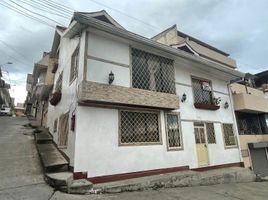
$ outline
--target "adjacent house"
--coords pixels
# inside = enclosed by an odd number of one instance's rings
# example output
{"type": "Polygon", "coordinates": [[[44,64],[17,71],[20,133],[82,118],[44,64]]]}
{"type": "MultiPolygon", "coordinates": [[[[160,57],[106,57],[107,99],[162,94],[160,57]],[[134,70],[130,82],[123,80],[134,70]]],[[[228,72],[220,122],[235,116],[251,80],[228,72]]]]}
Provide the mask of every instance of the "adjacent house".
{"type": "Polygon", "coordinates": [[[54,138],[55,142],[70,160],[70,165],[76,178],[84,176],[94,183],[152,174],[176,171],[189,168],[198,170],[228,166],[242,166],[243,161],[240,152],[237,128],[229,84],[231,80],[239,79],[245,75],[235,69],[236,65],[234,60],[230,58],[228,54],[183,33],[179,32],[175,26],[150,39],[126,30],[104,11],[90,13],[75,12],[68,28],[56,27],[50,58],[58,63],[55,72],[54,85],[48,108],[47,125],[54,138]]]}
{"type": "Polygon", "coordinates": [[[25,104],[26,104],[26,114],[29,115],[33,116],[36,120],[36,125],[37,125],[41,126],[46,125],[47,117],[48,101],[49,95],[52,89],[53,85],[54,78],[54,74],[52,72],[53,67],[54,69],[54,64],[55,64],[53,59],[50,59],[50,57],[49,53],[45,52],[44,52],[41,60],[34,64],[33,72],[32,74],[28,74],[27,77],[26,89],[28,93],[25,104]]]}
{"type": "Polygon", "coordinates": [[[267,155],[268,141],[268,100],[265,96],[265,91],[267,91],[267,80],[268,82],[267,72],[265,72],[254,75],[247,74],[245,80],[231,85],[232,92],[233,94],[234,106],[239,134],[240,144],[242,156],[244,161],[245,167],[249,167],[253,169],[255,173],[264,176],[268,176],[268,159],[267,155]],[[263,75],[266,73],[266,79],[263,75]]]}
{"type": "Polygon", "coordinates": [[[10,86],[10,84],[6,83],[7,82],[3,79],[3,75],[1,67],[0,68],[0,109],[4,109],[4,107],[7,107],[12,108],[14,106],[14,102],[13,102],[9,92],[10,86]]]}

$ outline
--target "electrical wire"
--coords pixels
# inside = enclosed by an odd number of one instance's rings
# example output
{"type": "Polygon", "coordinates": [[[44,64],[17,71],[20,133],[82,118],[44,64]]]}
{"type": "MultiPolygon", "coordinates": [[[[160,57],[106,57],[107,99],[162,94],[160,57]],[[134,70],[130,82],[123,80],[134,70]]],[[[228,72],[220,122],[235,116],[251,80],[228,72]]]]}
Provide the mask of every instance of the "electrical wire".
{"type": "Polygon", "coordinates": [[[36,21],[43,24],[48,26],[54,29],[55,29],[55,26],[54,26],[47,22],[34,16],[28,14],[20,10],[13,6],[8,5],[10,4],[6,5],[7,4],[7,3],[6,2],[0,2],[0,6],[1,5],[9,9],[22,15],[28,18],[36,21]],[[5,5],[4,3],[5,3],[6,3],[5,5]]]}
{"type": "Polygon", "coordinates": [[[29,62],[28,58],[18,51],[13,47],[0,39],[0,42],[4,44],[4,45],[10,49],[15,52],[22,57],[28,62],[30,63],[32,62],[29,62]]]}
{"type": "Polygon", "coordinates": [[[65,19],[69,17],[68,15],[63,15],[52,11],[48,9],[45,9],[41,7],[37,6],[33,4],[32,5],[32,1],[31,3],[23,1],[24,0],[18,0],[16,1],[20,1],[20,2],[29,6],[36,9],[49,13],[53,15],[55,15],[61,17],[65,19]]]}
{"type": "Polygon", "coordinates": [[[60,24],[61,26],[65,26],[63,25],[57,21],[46,16],[38,13],[26,8],[25,7],[20,5],[20,4],[17,3],[12,0],[7,0],[10,2],[11,2],[21,8],[33,14],[44,18],[53,22],[57,24],[60,24]]]}

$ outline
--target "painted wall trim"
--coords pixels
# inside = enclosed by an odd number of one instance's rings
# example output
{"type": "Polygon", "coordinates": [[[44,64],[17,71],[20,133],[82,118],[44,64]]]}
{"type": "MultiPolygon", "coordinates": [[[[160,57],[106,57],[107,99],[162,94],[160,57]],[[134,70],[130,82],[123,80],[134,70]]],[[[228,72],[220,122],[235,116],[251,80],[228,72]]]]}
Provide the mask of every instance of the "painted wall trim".
{"type": "Polygon", "coordinates": [[[199,171],[199,172],[211,170],[223,168],[234,167],[242,167],[243,169],[244,165],[244,162],[239,162],[235,163],[230,163],[219,165],[207,166],[205,167],[195,168],[190,169],[194,171],[199,171]]]}
{"type": "Polygon", "coordinates": [[[123,64],[124,63],[120,63],[113,61],[111,61],[106,59],[95,57],[96,56],[87,55],[87,59],[90,59],[98,61],[107,63],[123,67],[129,68],[129,65],[123,64]]]}
{"type": "Polygon", "coordinates": [[[94,184],[99,183],[109,182],[123,180],[128,179],[141,177],[153,175],[157,175],[159,174],[176,172],[181,171],[185,171],[189,170],[189,166],[179,166],[181,167],[165,168],[150,170],[142,171],[127,173],[118,174],[103,176],[92,177],[86,178],[94,184]]]}

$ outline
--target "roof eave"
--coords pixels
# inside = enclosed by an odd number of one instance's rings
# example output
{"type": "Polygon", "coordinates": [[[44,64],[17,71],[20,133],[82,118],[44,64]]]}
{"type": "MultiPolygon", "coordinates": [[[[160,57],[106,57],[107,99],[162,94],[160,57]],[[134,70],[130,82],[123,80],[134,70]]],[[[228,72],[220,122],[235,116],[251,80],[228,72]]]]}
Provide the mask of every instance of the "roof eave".
{"type": "Polygon", "coordinates": [[[219,70],[234,76],[235,77],[240,78],[244,77],[244,73],[240,72],[222,64],[220,64],[206,60],[205,60],[201,58],[178,50],[166,45],[157,42],[153,40],[128,31],[123,29],[118,28],[114,26],[100,21],[93,18],[90,18],[80,17],[77,13],[74,17],[75,21],[73,21],[65,32],[64,37],[72,37],[80,31],[85,28],[85,25],[88,26],[95,28],[108,33],[113,34],[126,39],[131,40],[135,42],[141,43],[148,46],[159,49],[172,55],[178,56],[184,58],[197,62],[204,64],[213,69],[219,70]]]}

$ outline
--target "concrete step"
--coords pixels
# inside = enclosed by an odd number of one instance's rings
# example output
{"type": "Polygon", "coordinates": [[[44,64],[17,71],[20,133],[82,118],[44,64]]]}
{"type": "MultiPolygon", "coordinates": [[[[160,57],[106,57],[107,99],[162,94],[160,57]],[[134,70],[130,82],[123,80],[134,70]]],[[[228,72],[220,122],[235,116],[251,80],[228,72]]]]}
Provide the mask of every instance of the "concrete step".
{"type": "Polygon", "coordinates": [[[55,143],[50,143],[46,144],[37,144],[37,148],[39,153],[40,159],[44,168],[45,171],[48,172],[58,172],[67,171],[68,169],[68,162],[54,144],[55,143]]]}
{"type": "Polygon", "coordinates": [[[49,133],[48,129],[47,129],[43,127],[38,127],[40,128],[35,129],[34,133],[35,137],[36,143],[41,144],[48,143],[52,143],[53,139],[52,135],[49,133]]]}
{"type": "Polygon", "coordinates": [[[75,180],[70,183],[70,185],[68,185],[68,193],[73,194],[84,194],[89,193],[93,186],[93,184],[89,181],[85,179],[78,179],[80,180],[75,180]]]}
{"type": "Polygon", "coordinates": [[[55,188],[60,188],[64,186],[68,187],[67,186],[73,181],[73,173],[69,172],[59,172],[55,173],[46,173],[45,175],[45,179],[47,183],[51,186],[55,188]]]}
{"type": "Polygon", "coordinates": [[[93,189],[102,193],[115,193],[129,191],[135,191],[162,188],[183,187],[209,185],[235,183],[250,182],[255,181],[256,177],[254,173],[250,169],[235,167],[231,167],[233,168],[228,168],[206,171],[205,172],[187,171],[157,175],[131,179],[127,180],[98,184],[93,185],[93,189]]]}

